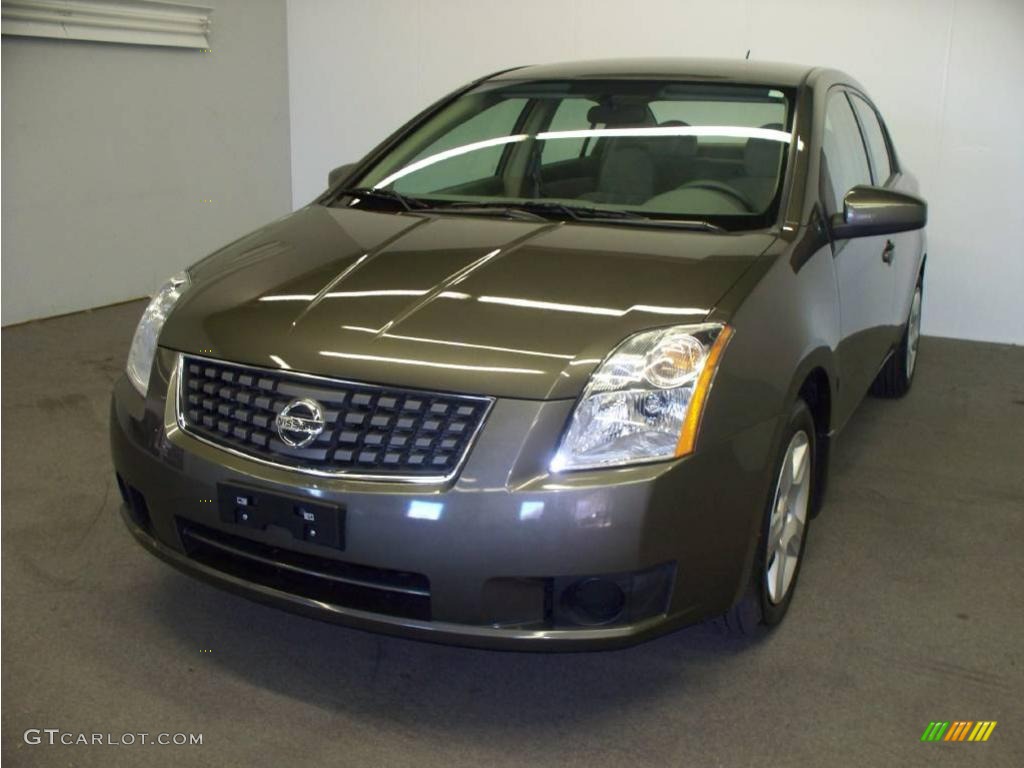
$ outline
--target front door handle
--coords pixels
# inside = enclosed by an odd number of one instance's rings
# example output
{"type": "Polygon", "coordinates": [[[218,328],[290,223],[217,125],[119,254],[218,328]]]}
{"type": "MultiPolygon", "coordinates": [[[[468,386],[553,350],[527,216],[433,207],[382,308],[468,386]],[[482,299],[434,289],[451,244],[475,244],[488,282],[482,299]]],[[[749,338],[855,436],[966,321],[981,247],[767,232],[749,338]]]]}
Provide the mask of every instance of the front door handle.
{"type": "Polygon", "coordinates": [[[882,253],[882,259],[884,263],[891,264],[894,258],[895,246],[892,240],[887,240],[882,253]]]}

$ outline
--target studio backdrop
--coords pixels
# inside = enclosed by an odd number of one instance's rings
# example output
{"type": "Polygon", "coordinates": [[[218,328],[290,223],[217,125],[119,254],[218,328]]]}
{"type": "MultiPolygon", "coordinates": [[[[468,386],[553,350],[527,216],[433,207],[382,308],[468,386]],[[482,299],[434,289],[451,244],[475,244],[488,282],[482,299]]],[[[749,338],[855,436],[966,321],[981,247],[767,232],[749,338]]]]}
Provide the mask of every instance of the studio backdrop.
{"type": "Polygon", "coordinates": [[[837,67],[862,82],[885,115],[902,161],[917,174],[930,207],[925,333],[1024,344],[1022,228],[1024,221],[1024,144],[1018,136],[1024,116],[1024,2],[1013,0],[795,0],[432,0],[204,0],[210,11],[209,49],[3,36],[3,324],[8,324],[143,296],[180,268],[268,220],[310,202],[325,186],[329,168],[358,158],[415,113],[459,85],[502,68],[570,59],[649,56],[749,57],[837,67]]]}
{"type": "Polygon", "coordinates": [[[836,67],[849,73],[864,85],[885,115],[902,161],[917,174],[930,206],[925,334],[1024,344],[1024,239],[1024,145],[1019,136],[1024,119],[1024,3],[1019,0],[867,0],[853,4],[840,0],[523,0],[392,1],[385,3],[288,0],[288,43],[293,205],[302,206],[324,188],[328,168],[357,159],[416,112],[463,83],[496,70],[519,65],[584,58],[652,56],[742,57],[836,67]]]}

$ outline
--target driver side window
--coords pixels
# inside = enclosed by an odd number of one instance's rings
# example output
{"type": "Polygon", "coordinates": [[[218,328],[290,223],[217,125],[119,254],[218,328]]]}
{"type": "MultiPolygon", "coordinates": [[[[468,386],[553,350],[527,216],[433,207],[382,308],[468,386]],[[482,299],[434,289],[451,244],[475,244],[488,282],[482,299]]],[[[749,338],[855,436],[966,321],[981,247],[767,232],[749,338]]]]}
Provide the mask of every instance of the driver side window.
{"type": "Polygon", "coordinates": [[[868,161],[860,131],[848,99],[844,92],[837,91],[830,98],[826,112],[823,151],[830,184],[824,185],[822,192],[826,209],[830,215],[841,210],[844,196],[853,186],[872,183],[868,161]]]}

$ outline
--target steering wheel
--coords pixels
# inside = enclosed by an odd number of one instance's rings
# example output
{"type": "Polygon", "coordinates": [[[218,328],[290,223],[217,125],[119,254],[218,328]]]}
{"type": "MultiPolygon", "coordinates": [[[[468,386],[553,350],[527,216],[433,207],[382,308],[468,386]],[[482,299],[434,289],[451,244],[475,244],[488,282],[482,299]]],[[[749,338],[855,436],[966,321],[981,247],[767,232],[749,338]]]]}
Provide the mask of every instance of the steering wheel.
{"type": "Polygon", "coordinates": [[[727,184],[719,181],[710,180],[698,180],[689,182],[678,187],[677,190],[694,189],[701,189],[716,192],[722,194],[731,198],[742,205],[747,211],[756,212],[757,208],[745,195],[727,184]]]}

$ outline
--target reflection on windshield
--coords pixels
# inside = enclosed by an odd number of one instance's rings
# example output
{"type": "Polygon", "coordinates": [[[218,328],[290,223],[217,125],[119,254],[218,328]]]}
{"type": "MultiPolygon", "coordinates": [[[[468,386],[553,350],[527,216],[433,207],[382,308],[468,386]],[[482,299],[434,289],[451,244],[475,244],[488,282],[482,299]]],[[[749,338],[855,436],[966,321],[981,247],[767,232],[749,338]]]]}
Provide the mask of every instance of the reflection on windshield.
{"type": "Polygon", "coordinates": [[[397,171],[372,187],[375,189],[387,187],[399,179],[436,163],[473,152],[525,140],[529,136],[521,134],[512,136],[496,137],[452,148],[415,162],[397,171]]]}
{"type": "MultiPolygon", "coordinates": [[[[787,144],[791,141],[791,135],[781,130],[728,126],[670,126],[645,128],[604,128],[546,132],[537,134],[533,137],[542,141],[605,137],[647,137],[698,136],[757,139],[781,142],[787,144]]],[[[523,133],[513,136],[497,137],[452,148],[424,158],[404,167],[374,185],[372,189],[380,189],[388,187],[399,179],[435,164],[455,157],[501,145],[519,142],[531,137],[523,133]]]]}
{"type": "Polygon", "coordinates": [[[547,132],[537,134],[537,138],[541,140],[605,137],[656,137],[679,136],[698,136],[758,139],[788,143],[792,140],[790,134],[780,130],[731,126],[660,126],[644,128],[604,128],[547,132]]]}
{"type": "MultiPolygon", "coordinates": [[[[549,218],[576,219],[575,211],[629,214],[633,222],[667,219],[728,229],[750,229],[774,222],[789,147],[795,140],[790,129],[792,92],[780,88],[750,85],[611,80],[591,81],[490,82],[456,98],[413,128],[377,159],[355,188],[389,192],[408,209],[417,201],[425,207],[506,205],[536,211],[538,203],[550,206],[538,213],[549,218]]],[[[354,197],[350,206],[387,206],[388,200],[354,197]]]]}

